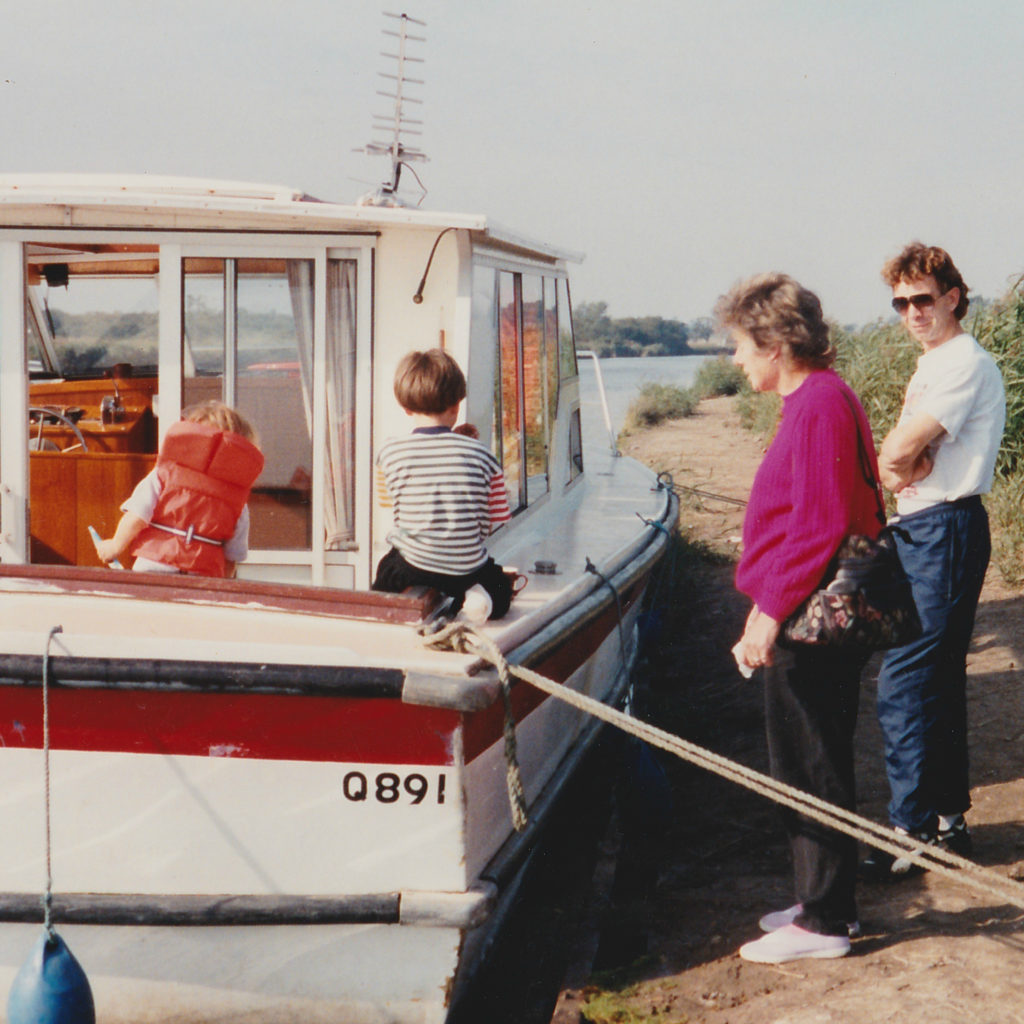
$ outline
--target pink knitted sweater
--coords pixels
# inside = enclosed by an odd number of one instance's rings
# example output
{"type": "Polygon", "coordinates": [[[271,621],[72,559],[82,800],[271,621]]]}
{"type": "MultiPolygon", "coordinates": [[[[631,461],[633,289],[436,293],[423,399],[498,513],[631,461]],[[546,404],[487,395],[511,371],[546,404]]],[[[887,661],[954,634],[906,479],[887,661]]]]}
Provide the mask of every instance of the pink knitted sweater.
{"type": "Polygon", "coordinates": [[[860,468],[854,417],[843,393],[852,401],[876,479],[878,470],[871,431],[860,403],[848,385],[832,370],[813,371],[795,391],[784,397],[778,430],[755,476],[743,526],[743,553],[736,571],[736,587],[769,616],[781,622],[814,590],[843,538],[852,532],[876,536],[880,528],[875,497],[860,468]]]}

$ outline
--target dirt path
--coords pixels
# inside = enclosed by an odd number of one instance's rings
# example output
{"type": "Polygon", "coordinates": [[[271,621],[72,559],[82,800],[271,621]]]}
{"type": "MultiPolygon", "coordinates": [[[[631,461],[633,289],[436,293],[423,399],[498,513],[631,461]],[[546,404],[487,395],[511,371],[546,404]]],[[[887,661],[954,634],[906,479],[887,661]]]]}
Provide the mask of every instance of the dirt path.
{"type": "MultiPolygon", "coordinates": [[[[655,891],[618,910],[622,928],[642,921],[649,954],[601,984],[619,992],[606,1012],[593,1003],[591,1020],[715,1024],[874,1024],[1024,1024],[1024,913],[946,879],[927,876],[892,885],[862,884],[858,892],[864,934],[846,959],[771,967],[742,962],[735,952],[741,943],[757,936],[757,917],[793,902],[788,854],[772,807],[763,800],[685,764],[668,765],[676,801],[670,822],[645,848],[656,876],[655,891]]],[[[759,686],[741,679],[727,654],[747,611],[731,586],[732,566],[725,564],[681,567],[693,584],[682,606],[668,610],[667,628],[648,665],[652,703],[665,727],[762,770],[766,768],[759,686]]],[[[968,814],[979,863],[1024,880],[1024,708],[1019,660],[1024,653],[1024,597],[1001,586],[989,573],[969,664],[973,809],[968,814]]],[[[729,398],[702,402],[699,414],[628,439],[623,450],[670,474],[678,485],[744,499],[761,456],[760,444],[740,427],[729,398]]],[[[862,814],[884,822],[887,791],[874,712],[875,665],[866,671],[858,736],[858,782],[862,814]]],[[[743,509],[692,493],[682,501],[681,523],[716,551],[735,553],[743,509]]]]}

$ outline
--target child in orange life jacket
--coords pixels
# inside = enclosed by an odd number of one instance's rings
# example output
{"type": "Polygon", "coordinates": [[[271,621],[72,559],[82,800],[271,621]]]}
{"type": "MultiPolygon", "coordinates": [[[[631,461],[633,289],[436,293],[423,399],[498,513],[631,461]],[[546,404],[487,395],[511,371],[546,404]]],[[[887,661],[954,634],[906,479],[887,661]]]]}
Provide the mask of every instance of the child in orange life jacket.
{"type": "Polygon", "coordinates": [[[169,428],[158,455],[156,467],[138,485],[121,507],[123,514],[113,537],[95,545],[101,561],[109,564],[127,550],[135,557],[133,570],[221,577],[234,575],[235,565],[248,555],[249,513],[247,503],[250,491],[265,464],[252,427],[244,417],[219,401],[208,401],[184,410],[183,419],[169,428]]]}

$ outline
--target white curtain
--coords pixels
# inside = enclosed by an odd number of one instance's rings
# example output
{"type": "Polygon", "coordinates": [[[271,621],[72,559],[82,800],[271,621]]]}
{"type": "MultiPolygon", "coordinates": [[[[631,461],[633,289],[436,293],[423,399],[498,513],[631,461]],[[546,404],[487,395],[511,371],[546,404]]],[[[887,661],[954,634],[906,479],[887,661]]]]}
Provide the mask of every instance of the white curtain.
{"type": "Polygon", "coordinates": [[[315,265],[312,260],[289,260],[285,262],[296,334],[297,349],[301,375],[304,412],[309,435],[312,440],[312,399],[311,384],[313,377],[314,295],[314,279],[315,265]]]}
{"type": "MultiPolygon", "coordinates": [[[[355,445],[354,441],[356,340],[355,331],[356,262],[351,260],[327,260],[327,321],[324,384],[326,391],[325,545],[328,550],[342,550],[354,541],[355,445]]],[[[313,333],[314,307],[314,262],[305,260],[287,260],[287,272],[296,332],[306,422],[312,437],[313,333]]]]}
{"type": "Polygon", "coordinates": [[[352,543],[355,537],[354,504],[355,478],[355,390],[356,368],[356,262],[352,260],[329,260],[327,266],[326,403],[327,407],[326,524],[326,549],[338,550],[352,543]]]}

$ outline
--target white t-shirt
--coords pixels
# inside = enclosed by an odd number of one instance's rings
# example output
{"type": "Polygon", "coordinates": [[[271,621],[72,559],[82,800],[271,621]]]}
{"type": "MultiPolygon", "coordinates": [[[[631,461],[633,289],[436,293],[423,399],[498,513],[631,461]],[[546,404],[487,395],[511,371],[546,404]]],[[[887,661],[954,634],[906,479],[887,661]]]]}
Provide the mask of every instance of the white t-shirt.
{"type": "Polygon", "coordinates": [[[903,489],[897,496],[897,511],[902,516],[942,503],[985,492],[990,489],[1005,422],[1005,397],[1002,376],[992,357],[968,334],[962,333],[919,356],[916,371],[909,382],[899,423],[903,424],[918,413],[925,412],[941,424],[945,431],[930,447],[935,466],[927,477],[903,489]]]}
{"type": "MultiPolygon", "coordinates": [[[[119,509],[123,512],[129,512],[148,523],[150,523],[162,490],[155,468],[139,482],[129,497],[119,509]]],[[[226,560],[233,562],[243,562],[247,556],[250,519],[248,505],[244,506],[236,524],[232,537],[224,543],[223,549],[226,560]]],[[[142,571],[161,571],[176,572],[177,568],[143,558],[137,558],[133,568],[142,571]]]]}

